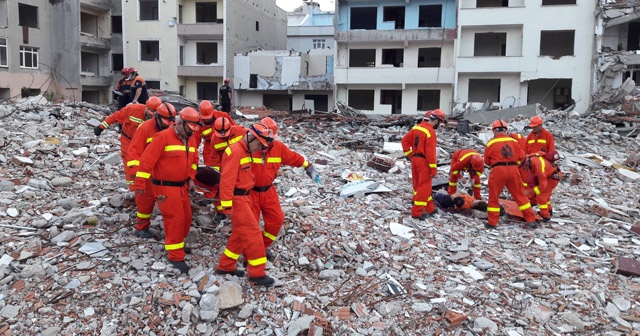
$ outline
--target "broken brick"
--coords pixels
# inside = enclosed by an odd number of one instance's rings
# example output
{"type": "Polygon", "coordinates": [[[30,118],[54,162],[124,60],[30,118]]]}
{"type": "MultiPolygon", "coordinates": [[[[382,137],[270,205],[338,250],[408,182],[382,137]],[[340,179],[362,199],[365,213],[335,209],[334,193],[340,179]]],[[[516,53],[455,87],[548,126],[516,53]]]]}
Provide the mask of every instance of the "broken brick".
{"type": "Polygon", "coordinates": [[[456,312],[452,310],[449,310],[445,311],[444,316],[447,321],[451,327],[458,325],[462,323],[467,320],[467,317],[463,314],[456,312]]]}
{"type": "Polygon", "coordinates": [[[332,315],[338,317],[339,320],[349,320],[351,316],[350,312],[350,308],[346,307],[342,307],[337,310],[334,311],[332,315]]]}
{"type": "Polygon", "coordinates": [[[622,257],[617,257],[617,268],[616,273],[627,276],[640,276],[640,262],[633,259],[622,257]]]}

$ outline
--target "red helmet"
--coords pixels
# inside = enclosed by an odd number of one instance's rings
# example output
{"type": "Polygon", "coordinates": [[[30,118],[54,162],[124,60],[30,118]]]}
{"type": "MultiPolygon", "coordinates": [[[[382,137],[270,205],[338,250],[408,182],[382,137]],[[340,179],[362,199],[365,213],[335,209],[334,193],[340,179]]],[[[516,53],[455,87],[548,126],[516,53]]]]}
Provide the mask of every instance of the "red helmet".
{"type": "Polygon", "coordinates": [[[261,124],[265,125],[265,126],[272,131],[272,137],[274,137],[274,139],[277,135],[278,126],[276,122],[276,121],[269,117],[266,117],[261,120],[261,124]]]}
{"type": "Polygon", "coordinates": [[[492,125],[492,129],[501,129],[505,130],[508,128],[507,123],[503,120],[495,120],[492,125]]]}
{"type": "Polygon", "coordinates": [[[176,112],[175,108],[172,104],[168,103],[161,103],[161,105],[156,109],[156,113],[162,117],[168,119],[175,118],[176,114],[176,112]]]}
{"type": "Polygon", "coordinates": [[[231,123],[229,119],[225,117],[220,117],[215,120],[213,128],[217,137],[224,138],[229,136],[228,131],[229,131],[231,127],[231,123]]]}
{"type": "Polygon", "coordinates": [[[158,110],[157,109],[162,103],[161,99],[155,96],[151,97],[146,101],[146,107],[151,110],[154,111],[158,110]]]}
{"type": "Polygon", "coordinates": [[[185,123],[186,123],[189,128],[194,131],[198,131],[200,126],[200,116],[198,112],[194,108],[190,107],[186,107],[179,112],[180,119],[185,123]]]}
{"type": "Polygon", "coordinates": [[[249,132],[255,136],[260,142],[262,145],[266,147],[272,140],[273,142],[273,133],[268,127],[261,123],[257,123],[252,125],[249,127],[249,132]]]}
{"type": "MultiPolygon", "coordinates": [[[[428,116],[428,118],[433,119],[437,119],[444,123],[446,120],[446,115],[443,111],[439,109],[434,109],[436,110],[429,111],[430,113],[428,116]]],[[[425,116],[426,117],[427,117],[426,113],[425,116]]]]}
{"type": "Polygon", "coordinates": [[[125,67],[123,69],[122,67],[121,73],[125,75],[129,73],[129,68],[125,67]]]}
{"type": "Polygon", "coordinates": [[[135,67],[131,67],[129,68],[128,69],[128,73],[133,73],[137,72],[136,68],[135,67]]]}
{"type": "Polygon", "coordinates": [[[214,115],[214,109],[210,101],[208,100],[204,100],[200,103],[199,108],[200,116],[203,120],[212,119],[214,115]]]}
{"type": "Polygon", "coordinates": [[[224,81],[224,83],[229,83],[230,81],[230,79],[229,78],[225,78],[224,81]]]}
{"type": "Polygon", "coordinates": [[[541,125],[542,125],[543,121],[541,117],[539,116],[535,116],[531,118],[530,121],[529,127],[533,128],[534,127],[541,125]]]}
{"type": "Polygon", "coordinates": [[[551,151],[544,154],[544,158],[552,163],[553,163],[561,158],[560,157],[559,153],[555,150],[553,151],[551,151]]]}
{"type": "Polygon", "coordinates": [[[479,154],[475,155],[472,155],[471,158],[471,166],[474,171],[478,171],[480,172],[484,171],[484,164],[483,157],[479,154]]]}

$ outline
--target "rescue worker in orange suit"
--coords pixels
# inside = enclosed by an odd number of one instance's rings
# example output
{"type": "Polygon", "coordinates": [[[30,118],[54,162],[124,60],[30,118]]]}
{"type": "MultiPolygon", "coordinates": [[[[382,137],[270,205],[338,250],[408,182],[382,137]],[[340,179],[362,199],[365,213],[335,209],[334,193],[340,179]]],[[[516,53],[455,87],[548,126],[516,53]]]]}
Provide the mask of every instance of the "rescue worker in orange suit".
{"type": "Polygon", "coordinates": [[[527,136],[527,144],[525,150],[526,154],[531,154],[539,152],[542,154],[556,150],[555,146],[554,137],[549,131],[543,128],[543,122],[542,118],[538,116],[533,116],[530,121],[529,127],[532,128],[532,132],[527,136]]]}
{"type": "MultiPolygon", "coordinates": [[[[210,101],[204,99],[199,106],[199,112],[201,117],[201,121],[203,125],[200,129],[200,131],[194,133],[198,146],[203,142],[204,142],[202,155],[204,164],[208,166],[213,166],[212,161],[213,146],[211,141],[214,133],[213,128],[214,121],[218,118],[223,117],[229,117],[225,112],[215,110],[210,101]]],[[[213,199],[217,191],[217,187],[209,192],[205,192],[204,197],[209,199],[213,199]]],[[[237,125],[234,121],[228,119],[232,125],[237,125]]]]}
{"type": "Polygon", "coordinates": [[[559,159],[559,155],[557,151],[551,151],[544,155],[536,154],[530,154],[524,159],[520,166],[520,173],[524,182],[526,183],[527,193],[536,200],[539,208],[539,214],[544,222],[548,222],[551,217],[552,208],[551,203],[551,194],[562,178],[562,173],[557,165],[554,165],[555,161],[559,159]]]}
{"type": "MultiPolygon", "coordinates": [[[[146,148],[152,141],[156,133],[166,129],[175,123],[176,111],[173,105],[169,103],[161,103],[155,111],[153,118],[142,123],[136,132],[132,140],[130,145],[126,164],[129,168],[134,180],[140,165],[140,160],[146,148]]],[[[153,236],[149,230],[150,220],[155,203],[151,181],[148,178],[145,183],[145,193],[136,192],[135,196],[137,211],[135,230],[135,235],[142,238],[152,238],[153,236]]],[[[147,104],[160,98],[152,97],[147,102],[147,104]]]]}
{"type": "Polygon", "coordinates": [[[129,68],[122,68],[122,77],[118,81],[115,87],[113,98],[118,102],[118,110],[122,109],[126,105],[131,102],[130,95],[131,82],[129,78],[129,68]]]}
{"type": "Polygon", "coordinates": [[[523,150],[526,148],[526,143],[527,143],[526,139],[521,133],[515,132],[511,132],[507,134],[512,138],[518,141],[519,144],[523,150]]]}
{"type": "Polygon", "coordinates": [[[451,195],[456,193],[458,180],[462,177],[463,172],[468,172],[470,178],[473,182],[472,188],[475,199],[480,199],[482,198],[480,193],[481,187],[480,177],[484,170],[484,162],[482,156],[474,150],[468,149],[460,149],[455,151],[452,157],[450,168],[448,194],[451,195]]]}
{"type": "Polygon", "coordinates": [[[197,111],[191,107],[187,107],[180,111],[174,125],[156,134],[153,140],[145,150],[140,161],[140,167],[136,175],[136,192],[146,193],[146,180],[151,179],[153,193],[163,218],[165,237],[164,247],[168,252],[168,260],[173,266],[183,272],[188,274],[189,268],[184,259],[186,253],[191,253],[190,249],[185,247],[185,240],[190,230],[192,218],[192,212],[189,194],[189,189],[193,187],[193,182],[199,159],[195,139],[191,135],[200,128],[200,117],[197,111]]]}
{"type": "Polygon", "coordinates": [[[225,151],[222,162],[219,194],[224,213],[231,216],[232,231],[225,249],[220,258],[216,274],[231,274],[239,277],[244,276],[244,272],[237,269],[237,261],[240,255],[244,255],[246,261],[250,281],[263,286],[271,286],[275,283],[274,279],[266,275],[265,268],[267,262],[266,253],[259,225],[251,209],[251,203],[250,194],[254,185],[254,176],[252,172],[252,154],[266,149],[272,140],[272,133],[265,125],[258,123],[252,125],[242,140],[229,145],[225,151]]]}
{"type": "Polygon", "coordinates": [[[102,132],[116,122],[120,123],[122,126],[120,133],[120,147],[121,155],[124,165],[124,170],[126,182],[130,190],[133,191],[133,177],[126,163],[127,161],[128,149],[132,139],[137,129],[145,120],[150,118],[152,114],[161,103],[159,98],[153,97],[156,98],[146,105],[141,104],[129,105],[115,112],[103,120],[102,123],[94,128],[94,134],[99,137],[102,132]]]}
{"type": "Polygon", "coordinates": [[[149,97],[146,84],[144,80],[138,73],[136,69],[132,67],[133,68],[129,68],[130,74],[131,86],[131,90],[130,94],[133,104],[145,104],[149,97]]]}
{"type": "Polygon", "coordinates": [[[516,140],[506,135],[507,125],[503,120],[496,120],[492,125],[492,129],[494,136],[487,144],[484,155],[485,164],[491,167],[488,183],[489,193],[488,206],[487,210],[488,214],[488,224],[485,224],[485,228],[490,229],[496,228],[500,215],[500,208],[499,197],[505,186],[511,194],[524,216],[527,228],[538,228],[533,211],[524,190],[518,167],[520,163],[525,157],[524,152],[516,140]]]}
{"type": "MultiPolygon", "coordinates": [[[[240,141],[245,137],[247,130],[243,127],[235,124],[227,117],[220,117],[215,120],[213,129],[214,135],[211,140],[211,142],[213,149],[211,156],[211,167],[220,171],[222,160],[225,151],[227,147],[236,142],[240,141]]],[[[222,208],[219,201],[214,201],[214,205],[216,209],[217,214],[213,221],[215,221],[223,219],[222,208]]]]}
{"type": "Polygon", "coordinates": [[[411,216],[416,219],[425,220],[436,211],[432,197],[432,178],[437,175],[436,149],[436,135],[435,130],[443,123],[445,123],[446,116],[444,112],[439,109],[425,112],[425,119],[413,128],[403,137],[402,142],[403,151],[407,158],[411,160],[413,188],[413,204],[411,212],[411,216]]]}
{"type": "MultiPolygon", "coordinates": [[[[258,222],[262,211],[263,221],[264,221],[263,240],[268,260],[272,260],[273,256],[269,250],[269,248],[276,239],[284,221],[284,214],[281,208],[277,192],[273,183],[277,175],[281,165],[286,165],[294,167],[301,167],[305,169],[308,176],[318,183],[320,175],[312,164],[305,160],[303,156],[293,151],[280,141],[275,140],[271,142],[266,150],[252,153],[252,169],[255,179],[255,185],[250,195],[253,212],[258,222]]],[[[272,118],[266,117],[261,120],[261,123],[271,130],[274,138],[277,136],[277,124],[272,118]]]]}

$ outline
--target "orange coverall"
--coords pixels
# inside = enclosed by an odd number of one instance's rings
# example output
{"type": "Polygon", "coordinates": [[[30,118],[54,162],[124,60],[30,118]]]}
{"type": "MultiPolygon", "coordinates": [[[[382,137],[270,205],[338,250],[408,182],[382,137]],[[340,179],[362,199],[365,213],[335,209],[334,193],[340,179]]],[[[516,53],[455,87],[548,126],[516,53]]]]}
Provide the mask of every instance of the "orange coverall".
{"type": "Polygon", "coordinates": [[[194,137],[190,137],[187,142],[183,141],[177,133],[174,125],[157,133],[145,150],[140,160],[140,166],[135,178],[135,190],[146,190],[146,182],[151,179],[153,193],[163,217],[165,236],[165,248],[168,252],[168,259],[172,261],[183,261],[185,256],[184,247],[184,241],[189,232],[192,219],[192,213],[190,201],[188,180],[194,180],[198,161],[198,155],[194,137]]]}
{"type": "MultiPolygon", "coordinates": [[[[213,125],[206,125],[202,127],[192,135],[196,140],[198,147],[204,140],[203,151],[203,161],[205,165],[209,166],[213,166],[212,161],[212,154],[214,149],[212,145],[211,145],[214,132],[213,125]]],[[[230,121],[231,125],[237,125],[233,120],[229,119],[228,114],[220,111],[214,110],[212,120],[216,120],[218,118],[222,116],[227,117],[230,121]]],[[[217,168],[219,171],[219,164],[217,168]]],[[[224,148],[220,151],[223,152],[224,148]]]]}
{"type": "MultiPolygon", "coordinates": [[[[135,134],[129,146],[127,161],[126,166],[129,168],[132,180],[134,180],[140,164],[140,159],[145,149],[151,142],[155,134],[160,131],[157,127],[155,119],[150,119],[141,124],[135,134]]],[[[145,230],[149,228],[150,220],[155,202],[151,185],[151,181],[147,179],[145,187],[145,193],[135,193],[136,206],[137,206],[136,230],[145,230]]]]}
{"type": "Polygon", "coordinates": [[[291,150],[283,143],[275,139],[266,151],[266,153],[258,152],[253,153],[252,158],[253,159],[252,170],[255,177],[255,186],[250,195],[253,212],[258,222],[262,211],[264,223],[263,238],[264,245],[267,250],[276,239],[284,221],[284,214],[281,208],[277,191],[273,184],[281,165],[307,168],[310,164],[301,155],[291,150]]]}
{"type": "Polygon", "coordinates": [[[132,104],[126,106],[110,115],[102,121],[99,128],[106,129],[116,122],[122,125],[120,134],[121,156],[123,162],[126,182],[132,192],[133,190],[133,176],[135,173],[130,172],[126,163],[128,150],[131,141],[137,129],[145,120],[146,105],[142,104],[132,104]]]}
{"type": "Polygon", "coordinates": [[[484,159],[486,164],[492,167],[489,177],[488,186],[489,187],[488,212],[488,224],[492,226],[497,226],[499,220],[500,212],[499,196],[505,186],[511,194],[518,205],[524,216],[526,222],[535,222],[535,217],[524,191],[520,174],[518,169],[518,165],[525,156],[523,149],[518,145],[516,140],[505,134],[497,134],[494,138],[487,143],[484,159]]]}
{"type": "Polygon", "coordinates": [[[551,163],[543,157],[535,154],[530,155],[530,167],[524,166],[519,168],[523,180],[526,184],[527,189],[532,190],[540,210],[540,216],[546,219],[550,219],[551,201],[551,194],[561,179],[562,173],[557,166],[551,163]]]}
{"type": "Polygon", "coordinates": [[[532,131],[527,137],[527,144],[525,150],[526,154],[531,154],[539,152],[545,153],[556,150],[554,140],[554,136],[550,132],[543,128],[538,136],[532,131]]]}
{"type": "Polygon", "coordinates": [[[508,135],[512,138],[516,140],[523,150],[525,150],[527,142],[525,137],[521,134],[512,132],[508,135]]]}
{"type": "MultiPolygon", "coordinates": [[[[221,138],[214,135],[211,138],[211,145],[213,149],[210,156],[211,158],[211,166],[215,169],[220,170],[221,168],[222,158],[227,147],[234,143],[239,141],[243,139],[247,132],[247,131],[244,127],[236,125],[232,125],[228,132],[228,137],[224,138],[221,138]]],[[[214,205],[217,212],[221,212],[222,208],[219,201],[214,201],[214,205]]],[[[214,186],[210,191],[214,196],[217,190],[214,186]]]]}
{"type": "Polygon", "coordinates": [[[417,217],[421,216],[423,212],[433,213],[435,208],[431,194],[432,190],[432,177],[437,176],[436,145],[436,133],[431,124],[425,121],[423,121],[412,128],[402,139],[402,147],[405,155],[411,158],[412,168],[413,194],[413,206],[411,212],[412,217],[417,217]]]}
{"type": "Polygon", "coordinates": [[[247,270],[250,277],[257,278],[265,276],[265,267],[267,262],[266,253],[259,225],[252,210],[249,194],[254,186],[254,176],[252,172],[252,158],[245,141],[238,141],[228,146],[223,155],[222,162],[219,194],[224,213],[231,214],[231,221],[232,231],[225,249],[219,260],[218,269],[224,271],[230,272],[235,270],[237,261],[240,255],[244,255],[248,263],[247,270]]]}
{"type": "Polygon", "coordinates": [[[449,181],[448,194],[453,195],[457,190],[457,182],[462,176],[462,172],[469,172],[470,179],[474,180],[472,185],[474,196],[477,200],[482,198],[480,193],[481,185],[480,177],[484,171],[474,171],[471,166],[471,157],[474,155],[480,155],[475,150],[465,149],[459,149],[453,154],[450,166],[450,176],[449,181]]]}

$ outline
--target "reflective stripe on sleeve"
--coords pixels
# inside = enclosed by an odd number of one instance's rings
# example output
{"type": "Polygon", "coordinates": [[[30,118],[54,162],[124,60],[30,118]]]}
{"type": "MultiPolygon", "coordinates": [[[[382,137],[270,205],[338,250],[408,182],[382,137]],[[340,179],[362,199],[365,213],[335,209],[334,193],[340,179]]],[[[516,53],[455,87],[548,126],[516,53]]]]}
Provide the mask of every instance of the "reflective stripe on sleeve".
{"type": "Polygon", "coordinates": [[[487,210],[489,212],[500,212],[500,208],[499,207],[495,208],[497,207],[488,207],[487,210]]]}
{"type": "Polygon", "coordinates": [[[137,172],[136,173],[136,177],[145,178],[147,179],[150,178],[151,174],[149,173],[139,171],[137,172]]]}

